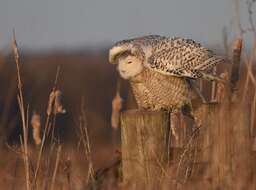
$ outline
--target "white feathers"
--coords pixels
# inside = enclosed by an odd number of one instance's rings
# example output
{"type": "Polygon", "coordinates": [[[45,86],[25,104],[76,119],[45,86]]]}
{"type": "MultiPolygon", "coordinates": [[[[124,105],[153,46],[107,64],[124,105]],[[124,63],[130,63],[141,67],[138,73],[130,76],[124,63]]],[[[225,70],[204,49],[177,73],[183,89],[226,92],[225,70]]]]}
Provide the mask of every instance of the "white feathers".
{"type": "Polygon", "coordinates": [[[115,62],[115,59],[117,55],[122,53],[128,50],[128,48],[124,48],[119,46],[114,46],[114,47],[110,49],[109,54],[109,62],[113,64],[117,64],[115,62]]]}
{"type": "Polygon", "coordinates": [[[135,56],[127,55],[129,56],[121,57],[119,58],[118,62],[118,66],[117,68],[119,72],[121,77],[125,79],[129,79],[136,76],[137,75],[142,72],[143,68],[142,61],[135,56]]]}
{"type": "Polygon", "coordinates": [[[110,49],[109,54],[109,62],[113,64],[117,64],[116,62],[116,58],[117,56],[122,54],[126,52],[130,52],[131,54],[135,52],[136,51],[131,45],[127,44],[125,45],[119,46],[115,46],[110,49]]]}

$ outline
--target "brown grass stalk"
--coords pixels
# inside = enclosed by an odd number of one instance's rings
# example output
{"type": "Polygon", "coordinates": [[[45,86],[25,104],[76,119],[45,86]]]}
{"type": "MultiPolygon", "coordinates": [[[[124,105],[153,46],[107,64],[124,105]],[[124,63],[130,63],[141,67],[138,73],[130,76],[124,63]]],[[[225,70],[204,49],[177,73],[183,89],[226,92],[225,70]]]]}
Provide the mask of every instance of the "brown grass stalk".
{"type": "Polygon", "coordinates": [[[254,92],[253,100],[251,106],[251,108],[250,129],[251,136],[254,135],[254,125],[255,121],[256,103],[256,81],[255,77],[253,73],[253,63],[255,59],[256,53],[256,38],[254,39],[254,43],[252,51],[251,50],[250,55],[246,55],[245,61],[246,71],[246,79],[244,87],[243,98],[242,96],[242,100],[244,103],[247,97],[250,81],[253,84],[254,92]]]}
{"type": "Polygon", "coordinates": [[[39,170],[41,165],[42,155],[46,139],[49,133],[51,127],[50,118],[53,113],[55,118],[56,114],[55,113],[52,109],[52,108],[54,105],[55,97],[52,96],[55,96],[55,91],[57,87],[57,84],[60,71],[60,67],[58,67],[57,70],[56,75],[52,92],[50,93],[47,110],[46,111],[47,115],[46,120],[44,127],[44,130],[42,139],[40,148],[37,159],[35,172],[33,180],[33,189],[37,187],[36,186],[39,170]]]}
{"type": "Polygon", "coordinates": [[[55,146],[56,148],[56,144],[55,143],[51,143],[50,146],[49,151],[47,153],[47,157],[45,159],[45,165],[46,165],[44,170],[46,171],[44,172],[45,174],[43,185],[43,189],[47,190],[48,188],[49,190],[49,186],[50,184],[48,183],[51,183],[51,167],[52,169],[51,165],[52,167],[51,163],[54,153],[55,149],[56,150],[55,146]]]}
{"type": "Polygon", "coordinates": [[[24,106],[23,92],[21,76],[20,69],[20,59],[19,52],[16,40],[15,32],[13,31],[12,47],[15,58],[16,67],[17,71],[18,91],[17,100],[18,98],[19,107],[21,115],[22,122],[23,136],[23,140],[24,140],[23,144],[24,154],[23,153],[25,167],[26,181],[26,186],[27,190],[30,190],[30,172],[29,168],[30,168],[29,164],[28,145],[28,126],[26,121],[25,104],[24,106]]]}
{"type": "Polygon", "coordinates": [[[89,137],[88,130],[87,120],[84,107],[84,101],[82,98],[81,109],[81,115],[79,121],[80,136],[82,143],[84,147],[85,156],[86,156],[88,163],[88,168],[87,183],[88,185],[89,181],[91,181],[93,184],[95,180],[94,177],[95,174],[92,161],[92,157],[91,150],[90,141],[89,137]]]}
{"type": "Polygon", "coordinates": [[[60,144],[57,150],[57,155],[55,165],[52,179],[50,187],[50,190],[54,190],[54,187],[56,179],[58,169],[60,160],[60,158],[62,147],[60,144]]]}

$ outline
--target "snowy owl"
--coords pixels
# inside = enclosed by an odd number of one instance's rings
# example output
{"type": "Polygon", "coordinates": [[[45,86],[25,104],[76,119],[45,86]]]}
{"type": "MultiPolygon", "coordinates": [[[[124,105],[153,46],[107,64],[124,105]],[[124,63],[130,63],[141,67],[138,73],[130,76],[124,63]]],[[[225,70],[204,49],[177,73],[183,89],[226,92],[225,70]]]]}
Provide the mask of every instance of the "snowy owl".
{"type": "Polygon", "coordinates": [[[193,81],[200,78],[210,80],[219,80],[219,78],[206,72],[223,61],[222,57],[216,55],[211,51],[192,40],[180,38],[171,38],[155,35],[151,35],[117,42],[109,51],[109,62],[113,64],[117,64],[117,68],[119,73],[122,78],[129,80],[134,95],[139,108],[139,109],[154,110],[166,110],[171,111],[179,109],[191,103],[191,100],[194,96],[196,94],[192,87],[193,81]]]}

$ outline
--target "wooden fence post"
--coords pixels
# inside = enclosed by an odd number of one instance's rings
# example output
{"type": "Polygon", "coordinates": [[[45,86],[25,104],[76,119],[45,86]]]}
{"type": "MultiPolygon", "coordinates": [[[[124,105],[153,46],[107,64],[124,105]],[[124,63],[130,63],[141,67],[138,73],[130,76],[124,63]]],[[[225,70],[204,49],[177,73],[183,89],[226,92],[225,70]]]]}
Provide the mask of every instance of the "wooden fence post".
{"type": "Polygon", "coordinates": [[[161,179],[163,179],[168,158],[168,141],[170,129],[169,130],[170,124],[169,113],[165,112],[157,111],[156,112],[150,111],[133,110],[129,110],[122,113],[121,120],[121,129],[122,151],[122,165],[123,179],[125,183],[130,183],[134,185],[138,188],[149,189],[156,189],[159,187],[161,179]]]}

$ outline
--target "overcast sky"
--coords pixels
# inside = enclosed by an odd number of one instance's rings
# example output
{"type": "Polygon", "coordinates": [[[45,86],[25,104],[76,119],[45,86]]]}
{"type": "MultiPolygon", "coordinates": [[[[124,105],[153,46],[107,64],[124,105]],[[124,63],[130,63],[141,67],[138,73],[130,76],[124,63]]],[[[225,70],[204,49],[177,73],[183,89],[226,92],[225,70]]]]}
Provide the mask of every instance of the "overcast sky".
{"type": "Polygon", "coordinates": [[[218,44],[222,43],[222,39],[221,34],[223,26],[232,26],[232,19],[234,16],[234,6],[232,0],[1,0],[0,5],[0,48],[4,48],[8,47],[11,35],[12,29],[15,28],[18,41],[24,48],[36,50],[54,48],[71,48],[87,46],[99,46],[119,40],[149,34],[157,34],[171,36],[178,36],[190,38],[203,43],[214,44],[218,44]]]}

